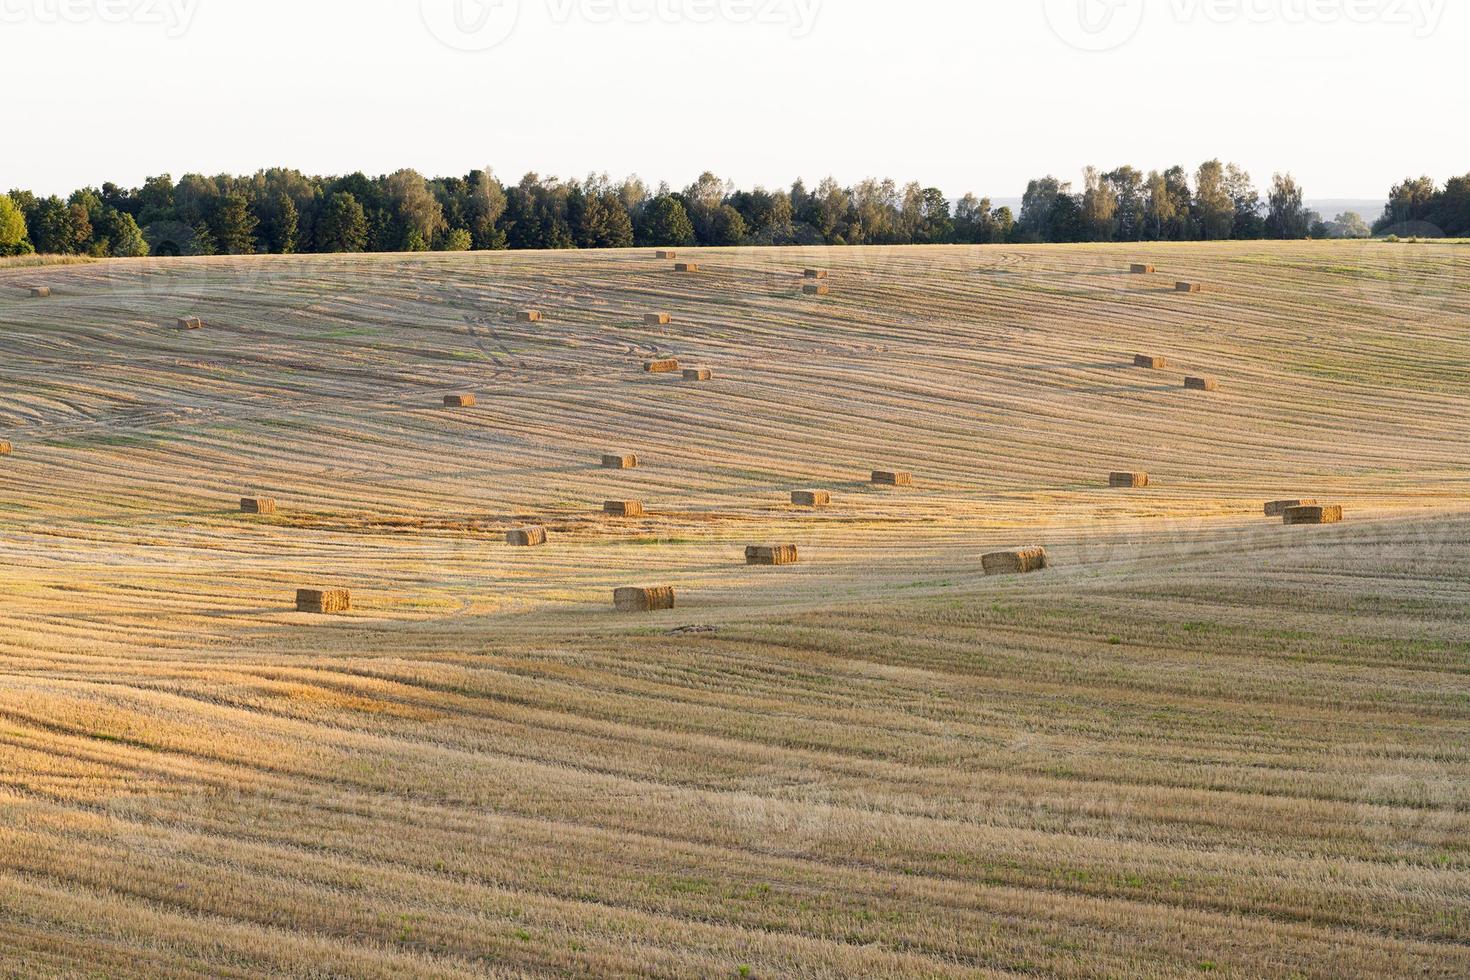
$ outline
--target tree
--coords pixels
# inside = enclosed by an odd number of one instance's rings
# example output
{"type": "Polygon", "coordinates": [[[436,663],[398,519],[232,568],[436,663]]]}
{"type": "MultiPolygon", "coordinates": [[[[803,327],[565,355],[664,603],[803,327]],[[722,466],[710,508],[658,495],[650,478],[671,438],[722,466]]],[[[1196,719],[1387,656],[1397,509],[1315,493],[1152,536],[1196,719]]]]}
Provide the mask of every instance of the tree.
{"type": "Polygon", "coordinates": [[[1234,203],[1226,186],[1224,166],[1220,160],[1216,159],[1202,164],[1196,173],[1196,188],[1193,211],[1200,237],[1206,240],[1222,240],[1230,238],[1234,229],[1235,208],[1234,203]]]}
{"type": "Polygon", "coordinates": [[[473,238],[471,233],[468,229],[460,228],[452,228],[441,238],[440,249],[444,251],[453,251],[457,252],[468,251],[473,247],[473,238]]]}
{"type": "Polygon", "coordinates": [[[254,233],[260,221],[251,210],[248,198],[243,193],[233,192],[224,196],[217,206],[211,228],[216,246],[223,255],[254,254],[258,250],[254,233]]]}
{"type": "Polygon", "coordinates": [[[296,251],[299,228],[299,215],[297,207],[289,195],[283,192],[279,192],[272,203],[262,229],[267,251],[278,254],[292,254],[296,251]]]}
{"type": "Polygon", "coordinates": [[[1338,215],[1334,220],[1326,224],[1326,237],[1337,239],[1366,239],[1372,236],[1371,229],[1361,216],[1355,212],[1347,212],[1338,215]]]}
{"type": "Polygon", "coordinates": [[[393,232],[389,239],[396,239],[396,246],[407,251],[424,251],[447,227],[442,207],[430,190],[424,177],[415,170],[402,169],[387,177],[384,183],[384,196],[392,214],[393,232]]]}
{"type": "Polygon", "coordinates": [[[685,246],[694,244],[695,234],[693,226],[682,204],[670,195],[661,195],[648,204],[638,231],[639,244],[657,246],[685,246]]]}
{"type": "Polygon", "coordinates": [[[29,249],[28,232],[23,212],[9,196],[0,195],[0,256],[22,254],[29,249]],[[22,243],[27,243],[23,250],[22,243]]]}
{"type": "Polygon", "coordinates": [[[92,236],[92,231],[85,206],[81,204],[69,205],[53,195],[37,202],[36,209],[27,221],[31,241],[37,251],[43,254],[77,254],[84,251],[92,236]]]}
{"type": "Polygon", "coordinates": [[[474,248],[483,249],[500,249],[505,247],[506,239],[504,232],[497,227],[507,207],[507,199],[504,189],[488,166],[485,170],[472,171],[467,178],[468,190],[464,216],[468,220],[474,248]]]}
{"type": "Polygon", "coordinates": [[[1275,239],[1291,240],[1307,238],[1310,234],[1312,221],[1304,206],[1302,191],[1290,174],[1275,174],[1268,200],[1268,212],[1265,223],[1268,236],[1275,239]]]}
{"type": "Polygon", "coordinates": [[[1031,240],[1038,241],[1044,240],[1051,222],[1052,212],[1058,199],[1070,193],[1070,186],[1049,175],[1042,178],[1030,181],[1024,195],[1017,227],[1021,234],[1031,240]]]}
{"type": "Polygon", "coordinates": [[[1104,179],[1094,167],[1088,166],[1084,173],[1085,188],[1081,204],[1081,219],[1087,240],[1098,242],[1113,241],[1116,232],[1119,201],[1112,184],[1104,179]]]}
{"type": "Polygon", "coordinates": [[[747,227],[743,217],[738,210],[727,204],[722,204],[713,215],[709,240],[710,244],[722,246],[739,245],[744,241],[747,233],[747,227]]]}
{"type": "Polygon", "coordinates": [[[1123,166],[1103,175],[1102,180],[1108,185],[1117,203],[1114,217],[1115,239],[1123,241],[1137,241],[1145,234],[1145,212],[1144,175],[1131,166],[1123,166]]]}
{"type": "Polygon", "coordinates": [[[318,225],[317,241],[320,251],[354,253],[364,251],[368,237],[368,223],[364,209],[352,193],[338,192],[331,197],[318,225]]]}
{"type": "Polygon", "coordinates": [[[1224,189],[1231,199],[1234,209],[1234,226],[1232,237],[1239,239],[1257,239],[1264,236],[1264,223],[1259,195],[1248,172],[1232,162],[1226,167],[1224,175],[1224,189]]]}

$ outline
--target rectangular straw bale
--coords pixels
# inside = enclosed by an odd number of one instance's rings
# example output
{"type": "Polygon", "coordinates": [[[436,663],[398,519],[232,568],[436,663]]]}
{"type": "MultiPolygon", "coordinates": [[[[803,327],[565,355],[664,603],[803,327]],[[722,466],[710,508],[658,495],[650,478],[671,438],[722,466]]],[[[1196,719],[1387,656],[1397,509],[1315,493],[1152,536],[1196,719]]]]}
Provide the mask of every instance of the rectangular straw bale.
{"type": "Polygon", "coordinates": [[[874,484],[890,486],[908,487],[913,485],[913,478],[911,472],[901,471],[873,471],[871,475],[871,482],[874,484]]]}
{"type": "Polygon", "coordinates": [[[1198,293],[1202,292],[1202,284],[1195,282],[1187,282],[1181,281],[1176,283],[1176,291],[1187,293],[1198,293]]]}
{"type": "Polygon", "coordinates": [[[1343,520],[1343,508],[1339,505],[1305,505],[1286,509],[1283,516],[1285,525],[1319,525],[1339,523],[1343,520]]]}
{"type": "Polygon", "coordinates": [[[669,325],[672,321],[671,315],[667,313],[650,313],[644,315],[644,324],[650,326],[660,326],[669,325]]]}
{"type": "Polygon", "coordinates": [[[541,322],[542,318],[542,313],[534,310],[519,311],[518,318],[519,322],[529,322],[527,323],[541,322]]]}
{"type": "Polygon", "coordinates": [[[12,444],[8,441],[0,441],[0,455],[8,455],[12,453],[13,449],[12,444]]]}
{"type": "Polygon", "coordinates": [[[1139,354],[1135,356],[1134,362],[1135,366],[1145,368],[1157,370],[1162,370],[1168,368],[1168,360],[1164,357],[1151,355],[1139,354]]]}
{"type": "Polygon", "coordinates": [[[823,280],[827,279],[829,275],[828,270],[822,269],[809,268],[804,271],[804,277],[808,279],[823,280]]]}
{"type": "Polygon", "coordinates": [[[446,407],[456,407],[461,408],[474,407],[476,404],[476,396],[472,394],[446,395],[443,400],[446,407]]]}
{"type": "Polygon", "coordinates": [[[746,548],[745,556],[747,565],[771,566],[793,565],[799,563],[798,548],[794,545],[781,545],[777,546],[750,546],[746,548]]]}
{"type": "Polygon", "coordinates": [[[645,513],[643,504],[639,501],[610,501],[605,501],[603,508],[604,513],[611,516],[626,517],[642,517],[645,513]]]}
{"type": "Polygon", "coordinates": [[[673,587],[664,587],[631,587],[619,588],[614,591],[614,602],[616,610],[620,612],[643,613],[675,609],[675,592],[673,587]]]}
{"type": "Polygon", "coordinates": [[[697,273],[701,270],[697,263],[687,262],[681,262],[675,264],[675,271],[681,273],[697,273]]]}
{"type": "Polygon", "coordinates": [[[1143,488],[1150,486],[1150,479],[1148,473],[1134,472],[1112,472],[1109,477],[1109,486],[1116,488],[1143,488]]]}
{"type": "Polygon", "coordinates": [[[680,369],[679,362],[675,359],[658,359],[644,362],[643,368],[646,373],[652,373],[657,374],[678,372],[680,369]]]}
{"type": "Polygon", "coordinates": [[[621,470],[636,469],[639,464],[638,457],[633,454],[603,454],[601,468],[621,470]]]}
{"type": "Polygon", "coordinates": [[[1318,501],[1314,499],[1292,499],[1267,502],[1264,506],[1264,516],[1269,517],[1282,517],[1289,510],[1293,508],[1318,505],[1318,501]]]}
{"type": "Polygon", "coordinates": [[[1048,558],[1045,549],[1040,547],[1031,547],[986,554],[982,559],[985,575],[1022,574],[1043,570],[1048,567],[1048,558]]]}
{"type": "Polygon", "coordinates": [[[1155,266],[1150,264],[1140,264],[1136,263],[1131,265],[1130,270],[1131,274],[1153,274],[1156,270],[1155,266]]]}
{"type": "Polygon", "coordinates": [[[674,260],[677,256],[677,252],[673,250],[657,250],[655,254],[656,258],[663,260],[674,260]]]}
{"type": "Polygon", "coordinates": [[[193,330],[202,329],[204,324],[201,318],[195,317],[187,317],[177,319],[177,327],[181,330],[193,330]]]}
{"type": "Polygon", "coordinates": [[[506,541],[507,545],[522,547],[533,547],[547,544],[547,532],[543,527],[534,526],[518,529],[513,529],[507,532],[506,541]]]}
{"type": "Polygon", "coordinates": [[[52,294],[51,288],[47,286],[41,286],[39,287],[32,287],[29,292],[31,298],[49,298],[52,294]]]}
{"type": "Polygon", "coordinates": [[[820,282],[822,283],[810,284],[803,286],[803,293],[806,295],[819,296],[826,296],[830,294],[830,287],[826,282],[820,282]]]}
{"type": "Polygon", "coordinates": [[[244,513],[268,515],[277,513],[277,503],[274,498],[264,497],[241,497],[240,502],[240,510],[244,513]]]}
{"type": "Polygon", "coordinates": [[[1219,390],[1219,384],[1216,379],[1207,377],[1187,377],[1185,380],[1185,387],[1192,390],[1207,391],[1211,392],[1219,390]]]}
{"type": "Polygon", "coordinates": [[[687,381],[708,381],[712,379],[712,371],[708,368],[694,368],[683,370],[682,375],[683,379],[687,381]]]}
{"type": "Polygon", "coordinates": [[[831,502],[831,495],[829,491],[821,490],[801,490],[792,492],[791,501],[793,505],[807,507],[828,506],[831,502]]]}
{"type": "Polygon", "coordinates": [[[344,589],[298,589],[296,596],[297,611],[318,614],[329,614],[347,612],[351,607],[350,591],[344,589]]]}

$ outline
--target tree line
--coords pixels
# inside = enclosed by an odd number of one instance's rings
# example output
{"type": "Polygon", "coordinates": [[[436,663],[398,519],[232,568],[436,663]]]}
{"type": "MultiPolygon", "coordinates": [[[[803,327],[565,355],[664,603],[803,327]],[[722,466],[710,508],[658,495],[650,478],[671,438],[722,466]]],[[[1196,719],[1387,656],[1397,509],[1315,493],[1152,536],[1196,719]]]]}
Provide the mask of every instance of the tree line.
{"type": "MultiPolygon", "coordinates": [[[[36,252],[101,256],[328,253],[445,250],[612,248],[634,246],[989,244],[1047,242],[1168,241],[1368,236],[1371,230],[1356,214],[1329,221],[1304,207],[1302,189],[1289,174],[1275,176],[1263,200],[1247,172],[1213,159],[1191,174],[1181,167],[1145,173],[1127,165],[1104,173],[1088,167],[1080,189],[1049,175],[1029,182],[1019,213],[969,193],[954,203],[938,188],[871,178],[847,187],[830,177],[811,189],[800,179],[788,189],[740,189],[708,172],[684,189],[650,188],[635,176],[616,183],[603,174],[567,181],[530,174],[506,186],[488,169],[432,180],[408,168],[389,175],[320,177],[277,167],[248,176],[158,175],[131,189],[110,183],[78,190],[65,199],[16,189],[0,197],[0,255],[36,252]]],[[[1414,224],[1467,233],[1469,176],[1438,189],[1428,177],[1396,186],[1379,230],[1414,224]]]]}

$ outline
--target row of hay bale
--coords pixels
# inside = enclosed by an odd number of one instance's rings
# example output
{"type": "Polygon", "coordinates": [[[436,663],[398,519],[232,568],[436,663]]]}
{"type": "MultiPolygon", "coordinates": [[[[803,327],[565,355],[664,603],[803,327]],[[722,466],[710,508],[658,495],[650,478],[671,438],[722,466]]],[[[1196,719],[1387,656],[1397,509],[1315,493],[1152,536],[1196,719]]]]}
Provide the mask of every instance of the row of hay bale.
{"type": "MultiPolygon", "coordinates": [[[[1218,380],[1212,377],[1202,376],[1186,376],[1184,380],[1185,389],[1212,392],[1220,390],[1218,380]]],[[[1167,358],[1161,356],[1145,354],[1136,354],[1134,360],[1134,366],[1152,370],[1166,370],[1170,366],[1167,358]]]]}
{"type": "MultiPolygon", "coordinates": [[[[1175,286],[1176,292],[1193,293],[1201,293],[1203,289],[1203,283],[1191,281],[1178,281],[1175,286]]],[[[1135,263],[1130,266],[1130,273],[1137,275],[1153,275],[1157,270],[1153,264],[1135,263]]]]}

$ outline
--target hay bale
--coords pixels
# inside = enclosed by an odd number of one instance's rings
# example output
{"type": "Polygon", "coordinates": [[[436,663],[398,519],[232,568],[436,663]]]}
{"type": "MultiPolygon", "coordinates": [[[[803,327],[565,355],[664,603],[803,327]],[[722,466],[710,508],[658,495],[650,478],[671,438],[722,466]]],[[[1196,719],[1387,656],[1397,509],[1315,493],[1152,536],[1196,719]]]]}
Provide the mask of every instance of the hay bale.
{"type": "Polygon", "coordinates": [[[10,455],[13,451],[12,444],[8,441],[0,441],[0,455],[10,455]]]}
{"type": "Polygon", "coordinates": [[[803,271],[805,279],[822,280],[827,279],[829,275],[828,270],[809,268],[803,271]]]}
{"type": "Polygon", "coordinates": [[[1115,488],[1144,488],[1150,486],[1150,479],[1148,473],[1136,472],[1112,472],[1109,477],[1109,486],[1115,488]]]}
{"type": "Polygon", "coordinates": [[[1130,270],[1131,274],[1153,274],[1156,270],[1155,266],[1150,264],[1138,264],[1136,263],[1131,265],[1130,270]]]}
{"type": "Polygon", "coordinates": [[[262,497],[241,497],[240,502],[240,510],[244,513],[267,515],[277,513],[277,503],[274,498],[262,497]]]}
{"type": "Polygon", "coordinates": [[[644,613],[675,609],[675,590],[671,587],[625,587],[614,590],[614,604],[617,612],[644,613]]]}
{"type": "Polygon", "coordinates": [[[1213,378],[1203,377],[1188,377],[1184,380],[1186,389],[1212,392],[1219,390],[1219,384],[1217,380],[1213,378]]]}
{"type": "Polygon", "coordinates": [[[681,262],[675,264],[675,271],[681,273],[697,273],[701,270],[697,263],[687,262],[681,262]]]}
{"type": "Polygon", "coordinates": [[[204,328],[204,323],[201,318],[195,317],[187,317],[177,319],[177,327],[181,330],[197,330],[204,328]]]}
{"type": "Polygon", "coordinates": [[[476,396],[472,394],[460,394],[458,395],[449,395],[443,397],[444,407],[459,408],[475,407],[476,403],[476,396]]]}
{"type": "Polygon", "coordinates": [[[520,547],[534,547],[543,545],[547,543],[547,532],[543,527],[534,526],[520,529],[514,529],[507,532],[505,541],[508,545],[520,547]]]}
{"type": "Polygon", "coordinates": [[[1203,288],[1202,283],[1192,282],[1185,282],[1181,281],[1176,283],[1176,291],[1186,293],[1201,293],[1203,288]]]}
{"type": "Polygon", "coordinates": [[[680,369],[679,362],[674,358],[653,360],[644,362],[643,368],[646,373],[650,373],[657,374],[678,372],[680,369]]]}
{"type": "Polygon", "coordinates": [[[1049,567],[1047,553],[1043,547],[1030,547],[987,554],[983,556],[982,561],[984,572],[987,576],[1011,574],[1023,574],[1043,570],[1049,567]]]}
{"type": "Polygon", "coordinates": [[[518,320],[521,322],[534,323],[543,321],[541,312],[533,310],[526,310],[518,312],[518,320]]]}
{"type": "Polygon", "coordinates": [[[777,546],[750,546],[745,549],[746,565],[769,566],[780,566],[797,564],[799,562],[798,549],[796,545],[781,545],[777,546]]]}
{"type": "Polygon", "coordinates": [[[636,469],[639,465],[638,457],[633,454],[603,454],[601,464],[602,468],[607,469],[623,470],[636,469]]]}
{"type": "Polygon", "coordinates": [[[1139,354],[1135,356],[1134,365],[1139,367],[1157,370],[1162,370],[1168,368],[1168,362],[1166,358],[1159,356],[1139,354]]]}
{"type": "Polygon", "coordinates": [[[821,490],[802,490],[792,492],[791,501],[793,505],[807,507],[815,507],[831,505],[831,495],[829,491],[821,490]]]}
{"type": "Polygon", "coordinates": [[[1264,516],[1269,517],[1283,517],[1288,510],[1300,507],[1315,506],[1319,503],[1316,499],[1292,499],[1267,502],[1264,506],[1264,516]]]}
{"type": "Polygon", "coordinates": [[[656,259],[665,260],[674,260],[677,256],[677,252],[673,250],[657,250],[655,254],[656,259]]]}
{"type": "Polygon", "coordinates": [[[708,381],[712,379],[712,371],[707,368],[683,369],[682,376],[685,381],[708,381]]]}
{"type": "Polygon", "coordinates": [[[46,286],[30,287],[29,294],[31,298],[49,298],[52,294],[51,288],[46,286]]]}
{"type": "Polygon", "coordinates": [[[830,294],[830,287],[826,282],[820,282],[822,283],[810,284],[803,286],[803,294],[813,296],[826,296],[830,294]]]}
{"type": "Polygon", "coordinates": [[[625,517],[642,517],[645,513],[643,505],[640,501],[633,501],[629,500],[619,501],[608,500],[603,504],[604,513],[610,516],[625,517]]]}
{"type": "Polygon", "coordinates": [[[1284,525],[1321,525],[1338,523],[1343,520],[1343,508],[1339,505],[1304,505],[1286,509],[1283,515],[1284,525]]]}
{"type": "Polygon", "coordinates": [[[348,612],[351,607],[350,591],[343,589],[298,589],[296,596],[296,609],[301,612],[317,614],[330,614],[348,612]]]}
{"type": "Polygon", "coordinates": [[[644,315],[644,323],[648,326],[664,326],[669,325],[672,321],[671,315],[667,313],[650,313],[644,315]]]}
{"type": "Polygon", "coordinates": [[[913,485],[913,478],[911,472],[899,471],[873,471],[871,475],[871,483],[879,485],[901,487],[909,487],[913,485]]]}

